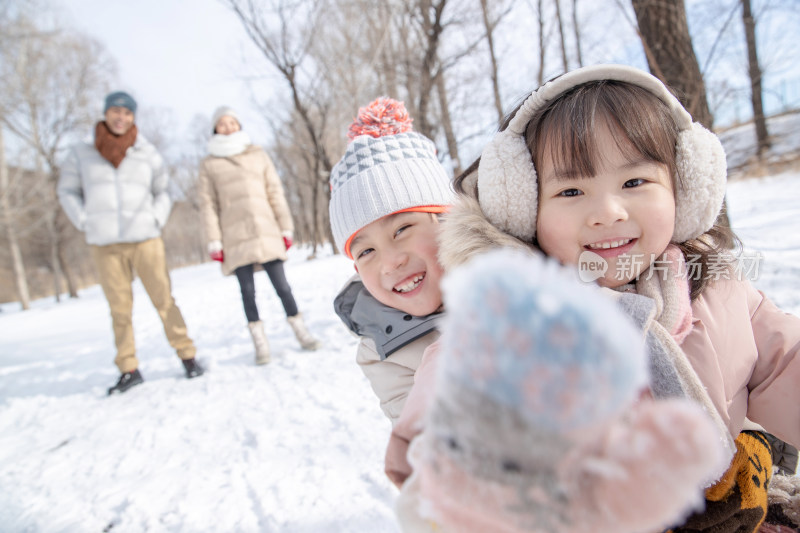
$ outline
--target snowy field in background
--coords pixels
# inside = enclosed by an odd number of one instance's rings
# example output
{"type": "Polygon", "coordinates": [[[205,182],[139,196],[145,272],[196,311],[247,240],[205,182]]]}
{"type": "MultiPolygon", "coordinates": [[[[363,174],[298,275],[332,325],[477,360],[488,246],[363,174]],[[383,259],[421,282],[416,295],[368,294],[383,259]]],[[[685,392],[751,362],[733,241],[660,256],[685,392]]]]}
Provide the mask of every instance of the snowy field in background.
{"type": "MultiPolygon", "coordinates": [[[[98,286],[82,291],[79,299],[55,304],[52,298],[36,301],[29,312],[20,312],[18,304],[4,304],[0,316],[0,532],[185,532],[368,533],[397,532],[392,510],[395,491],[382,472],[384,448],[390,428],[354,359],[356,342],[333,313],[331,301],[353,270],[350,260],[328,254],[307,262],[308,249],[291,249],[286,272],[311,331],[325,342],[324,348],[314,354],[300,351],[265,273],[257,276],[258,301],[274,353],[271,365],[256,367],[235,278],[222,276],[215,262],[172,271],[175,295],[208,373],[193,381],[185,380],[179,360],[166,342],[161,324],[139,282],[135,284],[134,327],[144,384],[123,395],[107,398],[104,391],[117,380],[108,307],[98,286]]],[[[800,316],[800,171],[771,177],[732,182],[727,193],[731,219],[748,252],[762,254],[756,285],[785,310],[800,316]]]]}

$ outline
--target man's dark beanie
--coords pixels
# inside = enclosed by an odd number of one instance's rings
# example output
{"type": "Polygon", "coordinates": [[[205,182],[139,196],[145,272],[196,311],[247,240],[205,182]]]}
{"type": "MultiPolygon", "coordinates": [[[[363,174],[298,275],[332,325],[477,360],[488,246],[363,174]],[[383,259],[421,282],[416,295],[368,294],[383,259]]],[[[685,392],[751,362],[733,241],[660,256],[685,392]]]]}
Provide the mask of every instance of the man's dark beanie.
{"type": "Polygon", "coordinates": [[[108,111],[109,108],[114,107],[123,107],[129,109],[134,114],[136,113],[137,103],[127,92],[117,91],[119,92],[114,92],[108,95],[105,100],[104,113],[108,111]]]}

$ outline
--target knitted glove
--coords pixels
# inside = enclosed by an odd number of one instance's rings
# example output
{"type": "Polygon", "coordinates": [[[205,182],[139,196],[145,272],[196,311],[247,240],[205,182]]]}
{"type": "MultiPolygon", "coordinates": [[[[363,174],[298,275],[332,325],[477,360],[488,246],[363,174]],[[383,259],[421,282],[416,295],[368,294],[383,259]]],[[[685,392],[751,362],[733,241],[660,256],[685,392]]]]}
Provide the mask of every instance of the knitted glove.
{"type": "Polygon", "coordinates": [[[224,256],[223,249],[221,241],[210,241],[207,247],[210,258],[215,261],[224,262],[224,256]]]}
{"type": "Polygon", "coordinates": [[[674,533],[718,532],[727,532],[748,533],[757,531],[765,519],[767,512],[767,492],[772,472],[772,462],[769,442],[761,432],[753,431],[742,431],[735,440],[737,451],[730,467],[720,480],[705,491],[705,510],[692,515],[680,526],[670,531],[674,533]]]}
{"type": "Polygon", "coordinates": [[[649,382],[642,337],[616,306],[593,286],[584,285],[552,262],[507,251],[496,251],[481,255],[467,265],[450,273],[443,283],[446,313],[441,325],[441,349],[433,397],[419,440],[419,452],[411,456],[421,489],[420,515],[450,532],[579,532],[612,533],[660,531],[686,516],[702,499],[702,485],[725,459],[714,425],[700,408],[688,400],[640,399],[649,382]]]}
{"type": "Polygon", "coordinates": [[[293,243],[293,236],[292,232],[287,231],[282,234],[284,244],[287,251],[290,249],[293,243]]]}

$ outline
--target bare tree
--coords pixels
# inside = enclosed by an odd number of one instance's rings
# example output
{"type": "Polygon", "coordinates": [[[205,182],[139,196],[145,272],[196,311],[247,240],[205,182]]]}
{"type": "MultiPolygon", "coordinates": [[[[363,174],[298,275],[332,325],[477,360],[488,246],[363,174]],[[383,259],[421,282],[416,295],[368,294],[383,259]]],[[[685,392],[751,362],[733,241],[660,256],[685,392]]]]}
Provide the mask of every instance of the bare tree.
{"type": "MultiPolygon", "coordinates": [[[[319,190],[326,198],[325,207],[329,201],[330,191],[327,185],[333,163],[325,142],[326,103],[319,87],[310,82],[305,85],[303,77],[303,67],[312,61],[310,54],[312,43],[326,11],[323,0],[312,0],[289,3],[274,1],[266,3],[255,0],[226,0],[225,2],[238,18],[249,38],[267,62],[281,75],[291,94],[292,116],[299,121],[314,156],[307,174],[314,182],[312,195],[316,196],[319,190]]],[[[319,211],[320,202],[314,202],[306,208],[319,211]]],[[[312,220],[326,219],[326,213],[319,213],[312,220]]],[[[328,229],[330,243],[334,241],[328,229]]]]}
{"type": "MultiPolygon", "coordinates": [[[[713,126],[713,118],[708,105],[704,80],[692,44],[683,0],[632,0],[632,5],[637,17],[640,35],[651,72],[669,86],[675,90],[679,99],[695,120],[710,130],[713,126]]],[[[731,227],[724,204],[717,221],[719,225],[731,227]]],[[[734,245],[733,241],[724,243],[729,249],[734,245]]]]}
{"type": "Polygon", "coordinates": [[[578,17],[578,0],[572,0],[572,21],[575,41],[576,49],[576,57],[579,68],[583,66],[583,62],[581,42],[581,35],[579,22],[578,17]]]}
{"type": "Polygon", "coordinates": [[[436,79],[436,86],[441,112],[441,120],[449,153],[453,166],[453,172],[456,176],[461,173],[462,168],[458,150],[458,145],[450,113],[446,86],[444,72],[440,72],[436,79]]]}
{"type": "Polygon", "coordinates": [[[564,32],[563,21],[562,17],[561,12],[560,0],[554,0],[556,11],[556,16],[558,31],[559,31],[560,45],[562,60],[563,71],[565,72],[569,70],[568,61],[568,57],[565,38],[564,32]]]}
{"type": "Polygon", "coordinates": [[[3,53],[6,58],[0,82],[0,94],[11,96],[0,102],[0,119],[8,130],[35,151],[34,167],[49,176],[49,187],[42,190],[42,214],[48,231],[50,246],[48,265],[52,272],[55,295],[59,299],[62,271],[66,276],[69,295],[77,297],[77,288],[61,247],[68,223],[58,205],[55,190],[59,174],[59,159],[70,134],[83,129],[91,123],[94,108],[107,88],[107,82],[116,68],[100,44],[84,36],[57,30],[42,31],[22,16],[13,23],[14,40],[4,40],[3,53]]]}
{"type": "Polygon", "coordinates": [[[760,159],[770,146],[770,142],[762,102],[762,74],[758,59],[755,29],[756,24],[752,13],[750,0],[741,0],[743,21],[747,46],[752,108],[757,141],[757,155],[760,159]]]}
{"type": "Polygon", "coordinates": [[[5,155],[5,145],[2,128],[0,128],[0,209],[2,213],[2,224],[5,230],[12,261],[12,267],[17,294],[23,310],[30,309],[30,297],[24,263],[11,211],[9,171],[5,155]]]}
{"type": "Polygon", "coordinates": [[[435,138],[434,128],[429,116],[428,110],[436,78],[441,68],[438,61],[440,40],[444,29],[443,15],[447,0],[417,0],[415,7],[415,14],[419,22],[424,38],[421,43],[423,54],[422,64],[419,70],[419,81],[416,104],[417,111],[415,129],[429,138],[435,138]]]}
{"type": "Polygon", "coordinates": [[[543,11],[543,0],[537,0],[537,7],[536,11],[537,15],[538,31],[539,66],[537,76],[537,83],[540,87],[544,82],[545,63],[546,53],[545,23],[545,19],[543,11]]]}
{"type": "Polygon", "coordinates": [[[481,5],[484,25],[486,33],[487,44],[489,51],[491,68],[490,73],[494,98],[494,102],[498,117],[498,124],[502,123],[504,115],[502,101],[500,93],[498,65],[495,51],[493,33],[498,21],[491,21],[489,11],[487,4],[487,0],[481,0],[481,5]]]}

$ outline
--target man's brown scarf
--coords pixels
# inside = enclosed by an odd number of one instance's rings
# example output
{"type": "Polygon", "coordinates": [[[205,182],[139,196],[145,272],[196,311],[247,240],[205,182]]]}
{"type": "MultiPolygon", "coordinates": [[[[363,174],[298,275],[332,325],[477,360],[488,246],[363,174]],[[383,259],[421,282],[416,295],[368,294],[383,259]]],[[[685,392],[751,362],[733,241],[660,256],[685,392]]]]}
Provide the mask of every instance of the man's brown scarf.
{"type": "Polygon", "coordinates": [[[134,145],[138,131],[135,123],[124,135],[116,135],[110,131],[104,120],[97,123],[95,130],[95,146],[100,154],[116,168],[118,168],[127,153],[127,149],[134,145]]]}

